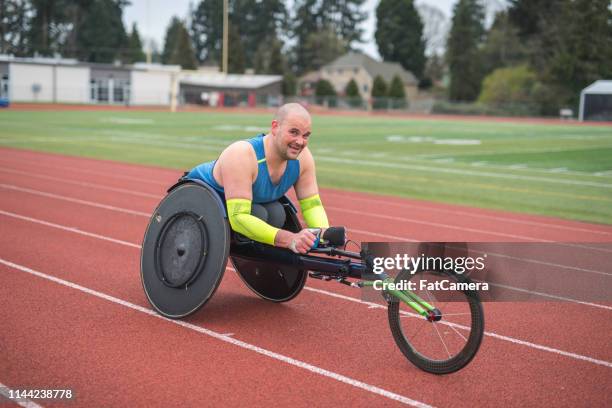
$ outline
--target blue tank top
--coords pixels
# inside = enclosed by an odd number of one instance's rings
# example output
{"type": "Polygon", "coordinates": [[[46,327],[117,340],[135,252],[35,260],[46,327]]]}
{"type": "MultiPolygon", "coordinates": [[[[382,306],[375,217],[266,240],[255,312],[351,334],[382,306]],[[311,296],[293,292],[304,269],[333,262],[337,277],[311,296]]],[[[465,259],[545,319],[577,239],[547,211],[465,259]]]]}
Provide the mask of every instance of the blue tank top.
{"type": "MultiPolygon", "coordinates": [[[[295,184],[298,179],[300,171],[299,160],[289,160],[285,170],[278,184],[273,184],[270,178],[266,161],[263,141],[264,133],[247,140],[252,146],[256,154],[258,166],[258,170],[257,177],[252,186],[252,203],[265,203],[278,200],[295,184]]],[[[224,188],[218,184],[213,175],[213,169],[217,160],[201,164],[192,169],[187,175],[188,178],[199,179],[205,182],[222,194],[224,194],[224,188]]]]}

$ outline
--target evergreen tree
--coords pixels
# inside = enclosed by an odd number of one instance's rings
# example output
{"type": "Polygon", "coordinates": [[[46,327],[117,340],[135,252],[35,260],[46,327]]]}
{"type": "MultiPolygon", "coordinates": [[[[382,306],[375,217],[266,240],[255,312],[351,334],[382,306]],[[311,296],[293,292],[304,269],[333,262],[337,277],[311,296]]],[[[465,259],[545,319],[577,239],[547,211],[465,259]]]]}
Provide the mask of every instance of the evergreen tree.
{"type": "Polygon", "coordinates": [[[127,62],[132,63],[145,61],[146,58],[143,51],[143,47],[138,30],[137,29],[136,23],[133,23],[132,30],[128,39],[128,49],[126,53],[127,55],[127,62]]]}
{"type": "Polygon", "coordinates": [[[450,99],[456,101],[473,101],[479,96],[483,75],[481,63],[480,48],[484,32],[484,9],[478,0],[459,0],[453,10],[452,26],[447,45],[447,58],[451,79],[449,93],[450,99]]]}
{"type": "Polygon", "coordinates": [[[177,27],[175,40],[176,42],[172,49],[170,58],[168,62],[170,64],[180,65],[184,69],[196,69],[198,64],[197,63],[188,32],[184,24],[181,22],[177,27]]]}
{"type": "Polygon", "coordinates": [[[49,56],[60,51],[62,45],[61,41],[64,37],[69,27],[67,26],[68,20],[66,12],[70,0],[30,0],[32,7],[32,14],[30,28],[28,35],[28,41],[31,47],[31,52],[49,56]]]}
{"type": "Polygon", "coordinates": [[[315,89],[315,95],[318,97],[333,97],[337,96],[336,92],[332,84],[328,81],[324,79],[320,79],[317,83],[315,89]]]}
{"type": "Polygon", "coordinates": [[[123,8],[127,2],[120,0],[92,0],[77,28],[78,32],[76,39],[77,54],[79,59],[91,62],[104,62],[109,63],[121,57],[121,51],[127,48],[127,36],[122,19],[123,8]]]}
{"type": "Polygon", "coordinates": [[[362,42],[363,31],[359,24],[367,18],[367,14],[359,10],[365,0],[296,0],[293,5],[296,12],[291,25],[291,32],[296,44],[294,51],[295,70],[300,73],[319,68],[320,64],[311,62],[312,59],[317,57],[317,50],[312,48],[312,39],[310,45],[307,40],[314,35],[326,31],[325,36],[332,42],[329,48],[339,50],[339,44],[342,44],[343,53],[350,49],[356,43],[362,42]]]}
{"type": "Polygon", "coordinates": [[[348,51],[348,45],[341,39],[337,35],[332,29],[326,27],[319,31],[311,33],[307,38],[301,49],[302,55],[305,59],[304,65],[300,67],[300,72],[319,69],[324,65],[331,62],[348,51]]]}
{"type": "Polygon", "coordinates": [[[289,70],[287,70],[283,78],[282,89],[283,95],[288,96],[295,96],[297,89],[297,80],[294,74],[289,70]]]}
{"type": "Polygon", "coordinates": [[[202,0],[191,14],[190,32],[196,56],[199,62],[216,63],[221,64],[221,58],[223,35],[223,0],[202,0]]]}
{"type": "Polygon", "coordinates": [[[425,42],[423,38],[423,24],[412,0],[381,0],[376,10],[377,19],[375,37],[379,52],[383,59],[400,63],[404,68],[420,78],[422,76],[425,65],[425,42]]]}
{"type": "Polygon", "coordinates": [[[162,63],[169,64],[172,56],[177,45],[178,44],[179,32],[183,24],[179,18],[175,16],[171,20],[166,31],[164,45],[161,57],[162,63]]]}
{"type": "Polygon", "coordinates": [[[255,74],[263,74],[284,75],[287,69],[287,63],[282,51],[283,44],[276,38],[269,38],[260,44],[255,54],[254,65],[255,74]]]}
{"type": "Polygon", "coordinates": [[[29,26],[30,22],[31,8],[30,2],[25,0],[0,0],[0,54],[10,54],[18,56],[23,56],[27,55],[29,26]]]}
{"type": "Polygon", "coordinates": [[[525,48],[522,44],[518,34],[518,30],[511,22],[507,11],[502,11],[497,14],[493,24],[487,34],[486,41],[482,50],[482,58],[484,74],[488,74],[498,68],[507,67],[521,64],[525,61],[527,57],[525,48]]]}
{"type": "Polygon", "coordinates": [[[354,79],[351,79],[347,84],[344,91],[345,95],[348,100],[349,105],[353,107],[358,107],[362,105],[362,100],[361,95],[359,91],[358,85],[354,79]]]}
{"type": "Polygon", "coordinates": [[[233,24],[230,24],[229,29],[229,36],[228,43],[229,41],[228,67],[228,73],[237,73],[242,74],[245,70],[245,56],[244,51],[241,40],[240,33],[237,26],[233,24]]]}
{"type": "Polygon", "coordinates": [[[404,85],[401,79],[397,74],[392,79],[392,80],[389,86],[388,92],[388,96],[391,98],[401,99],[405,99],[406,97],[404,85]]]}
{"type": "Polygon", "coordinates": [[[384,79],[379,75],[374,78],[373,82],[371,95],[373,100],[373,109],[383,109],[387,107],[387,99],[386,101],[387,93],[387,85],[384,79]]]}

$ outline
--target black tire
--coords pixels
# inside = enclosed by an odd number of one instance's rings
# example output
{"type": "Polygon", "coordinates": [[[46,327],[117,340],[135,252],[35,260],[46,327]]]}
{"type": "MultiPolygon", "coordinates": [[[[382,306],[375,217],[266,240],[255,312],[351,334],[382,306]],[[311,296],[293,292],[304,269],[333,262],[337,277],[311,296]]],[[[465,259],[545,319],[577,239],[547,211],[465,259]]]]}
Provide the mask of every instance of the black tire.
{"type": "MultiPolygon", "coordinates": [[[[445,291],[432,292],[425,290],[415,290],[414,292],[434,307],[440,310],[442,316],[439,322],[432,322],[419,315],[407,305],[393,297],[388,304],[388,318],[392,334],[397,345],[408,360],[424,371],[435,374],[446,374],[458,371],[467,365],[475,356],[480,346],[484,332],[484,312],[477,292],[469,290],[449,292],[445,291]],[[469,330],[469,334],[461,334],[469,330]]],[[[467,277],[446,271],[424,271],[412,275],[405,270],[397,276],[396,281],[413,281],[419,286],[418,282],[423,279],[429,282],[446,279],[452,282],[471,283],[467,277]]]]}

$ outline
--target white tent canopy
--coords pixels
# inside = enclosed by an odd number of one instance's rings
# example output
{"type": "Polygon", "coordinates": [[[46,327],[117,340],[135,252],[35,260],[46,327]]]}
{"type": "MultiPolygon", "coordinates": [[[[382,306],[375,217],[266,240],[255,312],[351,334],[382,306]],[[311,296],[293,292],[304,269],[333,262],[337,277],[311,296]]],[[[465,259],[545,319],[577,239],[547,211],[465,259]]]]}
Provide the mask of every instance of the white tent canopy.
{"type": "Polygon", "coordinates": [[[612,120],[612,80],[599,80],[582,90],[580,100],[580,108],[579,117],[580,121],[587,120],[612,120]]]}

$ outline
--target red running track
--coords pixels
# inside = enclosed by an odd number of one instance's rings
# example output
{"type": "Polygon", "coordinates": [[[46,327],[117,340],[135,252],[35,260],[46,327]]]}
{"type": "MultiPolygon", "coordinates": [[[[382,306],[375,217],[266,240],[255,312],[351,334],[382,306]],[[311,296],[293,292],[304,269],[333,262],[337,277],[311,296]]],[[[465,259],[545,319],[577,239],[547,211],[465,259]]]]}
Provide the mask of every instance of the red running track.
{"type": "MultiPolygon", "coordinates": [[[[586,306],[567,302],[523,303],[490,303],[485,305],[487,334],[479,354],[465,370],[441,378],[423,373],[406,361],[395,346],[386,322],[386,310],[360,303],[355,289],[311,280],[300,296],[286,304],[271,304],[258,298],[228,269],[218,292],[206,307],[180,324],[162,319],[151,312],[139,280],[139,245],[150,213],[180,172],[158,168],[0,148],[0,289],[2,329],[0,333],[0,383],[11,388],[72,388],[77,396],[70,406],[156,406],[319,405],[383,406],[400,404],[443,406],[503,405],[524,406],[610,406],[612,391],[611,308],[586,306]]],[[[321,191],[333,224],[347,224],[354,240],[523,241],[610,242],[612,227],[607,226],[333,190],[321,191]]],[[[40,405],[59,405],[37,400],[40,405]]]]}

